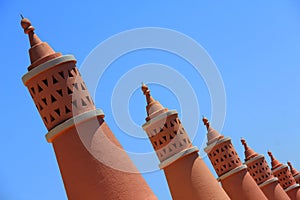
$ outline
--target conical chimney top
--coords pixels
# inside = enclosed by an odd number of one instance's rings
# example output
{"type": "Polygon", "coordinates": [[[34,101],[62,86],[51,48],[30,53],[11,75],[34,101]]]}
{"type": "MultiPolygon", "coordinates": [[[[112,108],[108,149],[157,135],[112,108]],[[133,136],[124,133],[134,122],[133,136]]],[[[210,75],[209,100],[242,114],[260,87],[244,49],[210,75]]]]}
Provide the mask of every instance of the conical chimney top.
{"type": "Polygon", "coordinates": [[[299,172],[294,168],[293,167],[291,163],[289,162],[287,162],[288,165],[293,176],[296,176],[300,174],[300,172],[299,172]]]}
{"type": "Polygon", "coordinates": [[[274,158],[273,154],[269,151],[268,152],[269,157],[270,155],[271,160],[272,170],[277,168],[283,165],[283,164],[278,161],[278,160],[274,158]]]}
{"type": "Polygon", "coordinates": [[[244,146],[245,152],[244,151],[245,155],[245,161],[247,161],[254,157],[258,156],[258,154],[252,149],[248,146],[245,139],[243,137],[241,140],[242,145],[244,146]]]}
{"type": "Polygon", "coordinates": [[[21,25],[24,30],[24,34],[28,34],[29,38],[30,46],[31,47],[29,50],[31,64],[28,68],[28,70],[30,70],[37,66],[54,58],[61,56],[61,53],[56,53],[46,42],[42,42],[38,36],[34,33],[35,28],[32,25],[29,19],[25,18],[21,15],[22,20],[21,21],[21,25]]]}
{"type": "Polygon", "coordinates": [[[223,135],[222,135],[217,131],[211,127],[209,120],[205,117],[203,116],[202,120],[207,129],[208,133],[207,131],[207,145],[209,145],[224,137],[223,135]]]}
{"type": "Polygon", "coordinates": [[[150,94],[150,91],[147,85],[143,83],[141,88],[143,92],[143,93],[146,97],[147,105],[146,107],[147,113],[146,121],[150,121],[149,120],[154,118],[159,115],[168,111],[168,109],[163,107],[160,103],[160,102],[155,100],[150,94]]]}

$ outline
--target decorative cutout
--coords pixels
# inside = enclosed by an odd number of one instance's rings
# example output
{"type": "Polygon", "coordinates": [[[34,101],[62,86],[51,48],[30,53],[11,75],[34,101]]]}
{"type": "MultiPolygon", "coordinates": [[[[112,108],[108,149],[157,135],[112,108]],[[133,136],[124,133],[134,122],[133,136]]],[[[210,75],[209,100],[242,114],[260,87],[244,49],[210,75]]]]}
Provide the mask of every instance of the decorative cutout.
{"type": "Polygon", "coordinates": [[[46,106],[47,104],[47,99],[45,98],[40,99],[43,101],[46,106]]]}
{"type": "Polygon", "coordinates": [[[220,176],[229,171],[237,167],[242,165],[242,164],[234,148],[230,144],[230,140],[228,140],[214,147],[210,153],[208,153],[209,158],[211,161],[218,175],[220,176]]]}
{"type": "Polygon", "coordinates": [[[50,113],[50,120],[52,123],[55,119],[50,113]]]}
{"type": "Polygon", "coordinates": [[[37,107],[48,130],[52,129],[54,127],[64,121],[72,117],[79,114],[90,110],[95,109],[94,104],[87,89],[85,84],[80,76],[78,76],[79,73],[76,67],[74,67],[74,63],[66,63],[58,67],[52,68],[46,72],[42,72],[40,76],[36,76],[33,81],[29,81],[27,86],[34,101],[37,107]]]}
{"type": "Polygon", "coordinates": [[[35,88],[33,87],[31,87],[32,94],[35,95],[35,88]]]}
{"type": "Polygon", "coordinates": [[[65,107],[65,113],[67,114],[71,112],[71,111],[66,105],[65,107]]]}
{"type": "Polygon", "coordinates": [[[75,101],[72,101],[72,105],[77,108],[77,100],[73,100],[75,101]]]}
{"type": "Polygon", "coordinates": [[[74,77],[72,73],[71,74],[71,70],[68,70],[68,76],[70,77],[74,77]]]}
{"type": "Polygon", "coordinates": [[[39,93],[43,91],[42,87],[38,84],[37,83],[38,89],[38,91],[39,93]]]}
{"type": "Polygon", "coordinates": [[[58,83],[58,81],[53,75],[52,77],[52,83],[54,84],[58,83]]]}
{"type": "Polygon", "coordinates": [[[48,122],[47,123],[47,118],[45,117],[43,117],[44,122],[47,124],[48,122]]]}
{"type": "Polygon", "coordinates": [[[45,79],[41,81],[44,83],[48,88],[48,81],[49,80],[45,79]]]}
{"type": "Polygon", "coordinates": [[[62,89],[59,89],[55,91],[62,97],[63,96],[63,92],[62,89]]]}
{"type": "Polygon", "coordinates": [[[68,86],[67,89],[68,95],[73,94],[73,90],[71,90],[68,86]]]}
{"type": "Polygon", "coordinates": [[[60,109],[56,109],[54,110],[57,115],[60,116],[60,109]]]}
{"type": "Polygon", "coordinates": [[[53,103],[57,101],[57,100],[53,95],[49,95],[51,96],[51,103],[53,103]]]}
{"type": "Polygon", "coordinates": [[[248,168],[248,170],[253,178],[254,178],[257,184],[260,184],[271,178],[272,178],[271,173],[271,171],[265,159],[263,157],[253,162],[247,164],[248,168]]]}
{"type": "Polygon", "coordinates": [[[292,176],[291,172],[289,171],[287,166],[281,170],[276,172],[277,173],[273,173],[275,177],[277,177],[281,186],[282,186],[284,190],[285,189],[291,186],[292,185],[296,184],[296,182],[294,178],[292,176]]]}
{"type": "Polygon", "coordinates": [[[64,74],[64,73],[65,72],[61,71],[57,73],[62,77],[60,78],[65,79],[64,74]]]}
{"type": "Polygon", "coordinates": [[[87,106],[86,102],[82,99],[81,98],[81,102],[82,106],[87,106]]]}
{"type": "Polygon", "coordinates": [[[84,87],[84,83],[81,83],[81,88],[82,90],[86,90],[85,85],[84,87]]]}

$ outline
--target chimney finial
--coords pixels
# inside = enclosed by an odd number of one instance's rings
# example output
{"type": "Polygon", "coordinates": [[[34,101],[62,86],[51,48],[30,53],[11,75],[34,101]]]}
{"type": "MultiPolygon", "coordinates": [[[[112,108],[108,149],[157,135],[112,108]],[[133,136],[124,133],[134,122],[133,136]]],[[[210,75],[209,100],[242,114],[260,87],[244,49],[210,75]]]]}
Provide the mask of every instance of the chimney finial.
{"type": "Polygon", "coordinates": [[[202,120],[208,131],[209,127],[210,129],[210,124],[208,119],[204,116],[202,116],[202,120]]]}

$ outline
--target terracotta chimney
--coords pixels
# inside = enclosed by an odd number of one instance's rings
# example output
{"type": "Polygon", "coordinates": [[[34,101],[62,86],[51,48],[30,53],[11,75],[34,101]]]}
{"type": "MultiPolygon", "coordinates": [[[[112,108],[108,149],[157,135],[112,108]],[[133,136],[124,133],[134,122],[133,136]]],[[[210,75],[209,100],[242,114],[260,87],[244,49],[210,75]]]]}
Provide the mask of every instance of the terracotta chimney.
{"type": "Polygon", "coordinates": [[[273,155],[269,150],[268,155],[269,155],[271,159],[272,171],[273,175],[278,178],[280,184],[285,191],[292,200],[300,200],[300,188],[299,184],[297,184],[291,172],[289,171],[288,166],[281,163],[276,159],[275,159],[273,155]]]}
{"type": "Polygon", "coordinates": [[[101,109],[96,109],[88,90],[76,66],[76,59],[71,55],[62,55],[56,52],[46,43],[41,41],[35,33],[30,21],[23,18],[21,24],[25,33],[29,35],[30,47],[29,51],[31,64],[28,68],[29,72],[22,77],[24,83],[28,89],[43,121],[49,132],[46,135],[47,141],[52,143],[54,149],[68,198],[69,199],[87,199],[91,200],[106,199],[157,199],[147,184],[139,173],[129,173],[137,170],[113,134],[104,120],[104,114],[101,109]],[[128,170],[128,172],[115,169],[101,161],[102,158],[108,159],[112,162],[118,162],[128,170]]]}
{"type": "Polygon", "coordinates": [[[208,119],[203,118],[204,125],[206,126],[208,132],[207,135],[208,140],[206,149],[204,149],[208,156],[215,170],[219,177],[218,179],[221,183],[223,188],[227,193],[231,200],[237,200],[246,199],[249,200],[260,200],[267,199],[263,192],[257,185],[247,170],[247,166],[243,165],[238,155],[231,142],[231,139],[227,137],[226,138],[217,131],[212,128],[209,123],[208,119]]]}
{"type": "Polygon", "coordinates": [[[290,198],[280,185],[277,178],[273,176],[272,172],[267,163],[264,156],[258,154],[248,146],[245,139],[241,139],[242,144],[244,145],[245,151],[245,163],[248,167],[248,171],[252,177],[268,199],[277,200],[289,200],[290,198]]]}
{"type": "Polygon", "coordinates": [[[163,169],[169,186],[172,197],[175,200],[179,200],[186,199],[190,200],[223,199],[229,199],[198,154],[198,147],[193,146],[181,122],[178,117],[178,113],[174,110],[169,110],[165,108],[157,101],[153,99],[147,86],[143,84],[142,86],[142,90],[147,100],[147,107],[146,105],[147,115],[146,122],[143,126],[160,161],[160,168],[163,169]]]}
{"type": "Polygon", "coordinates": [[[293,167],[291,163],[289,162],[287,162],[287,163],[290,168],[290,170],[294,178],[299,185],[300,183],[300,172],[299,172],[294,168],[293,167]]]}

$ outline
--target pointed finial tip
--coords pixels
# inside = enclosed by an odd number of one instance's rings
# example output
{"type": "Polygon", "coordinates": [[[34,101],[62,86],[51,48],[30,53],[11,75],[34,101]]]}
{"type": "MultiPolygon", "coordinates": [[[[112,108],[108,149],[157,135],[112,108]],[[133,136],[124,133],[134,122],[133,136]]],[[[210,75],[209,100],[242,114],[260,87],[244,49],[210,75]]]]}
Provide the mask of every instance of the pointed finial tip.
{"type": "Polygon", "coordinates": [[[290,168],[292,169],[293,168],[291,162],[288,161],[287,163],[290,168]]]}
{"type": "Polygon", "coordinates": [[[143,83],[142,82],[142,87],[141,88],[144,94],[146,95],[149,91],[149,89],[147,85],[143,83]]]}
{"type": "Polygon", "coordinates": [[[272,153],[273,152],[268,151],[268,154],[273,162],[274,159],[274,157],[272,153]]]}
{"type": "Polygon", "coordinates": [[[202,120],[207,129],[208,130],[210,126],[209,120],[203,115],[202,116],[202,120]]]}
{"type": "Polygon", "coordinates": [[[30,32],[34,31],[35,29],[32,25],[29,19],[25,18],[24,18],[22,14],[20,14],[22,19],[21,20],[21,25],[24,30],[24,33],[27,34],[30,32]]]}
{"type": "Polygon", "coordinates": [[[246,140],[243,138],[241,138],[241,143],[244,145],[246,145],[246,140]]]}
{"type": "Polygon", "coordinates": [[[241,138],[241,142],[245,149],[246,152],[249,148],[245,139],[243,138],[241,138]]]}
{"type": "Polygon", "coordinates": [[[21,19],[24,19],[23,15],[20,13],[21,19]]]}

